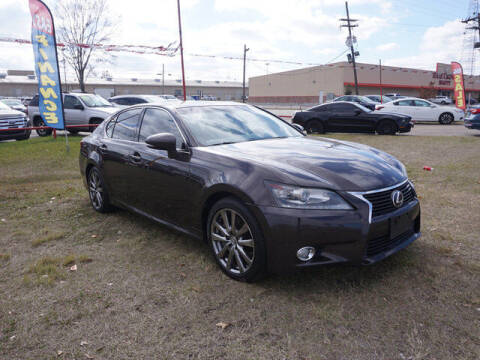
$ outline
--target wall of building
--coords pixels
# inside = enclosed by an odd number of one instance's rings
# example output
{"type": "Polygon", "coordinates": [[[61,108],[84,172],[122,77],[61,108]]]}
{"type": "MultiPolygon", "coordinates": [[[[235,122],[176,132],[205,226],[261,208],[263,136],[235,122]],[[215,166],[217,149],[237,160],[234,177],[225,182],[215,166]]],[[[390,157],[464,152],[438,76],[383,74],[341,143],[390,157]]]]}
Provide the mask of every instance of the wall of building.
{"type": "MultiPolygon", "coordinates": [[[[313,104],[319,102],[319,93],[323,90],[324,100],[345,94],[347,92],[355,93],[354,83],[353,65],[346,62],[340,62],[323,66],[319,66],[291,71],[250,78],[250,96],[249,101],[258,103],[313,104]]],[[[437,64],[437,71],[431,71],[416,69],[386,66],[382,66],[381,73],[382,78],[381,82],[383,93],[398,93],[406,96],[429,97],[439,94],[453,96],[453,82],[449,64],[437,64]]],[[[357,68],[357,73],[360,95],[375,94],[380,94],[380,65],[358,63],[357,68]]],[[[465,75],[466,97],[470,93],[477,99],[480,95],[480,76],[471,76],[465,75]]]]}

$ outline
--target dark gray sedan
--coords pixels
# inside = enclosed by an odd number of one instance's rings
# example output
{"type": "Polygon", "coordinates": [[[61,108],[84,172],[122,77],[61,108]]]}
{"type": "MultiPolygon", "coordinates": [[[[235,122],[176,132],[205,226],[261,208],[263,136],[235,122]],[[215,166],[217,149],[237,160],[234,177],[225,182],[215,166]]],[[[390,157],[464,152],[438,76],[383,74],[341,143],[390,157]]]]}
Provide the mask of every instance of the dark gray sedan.
{"type": "Polygon", "coordinates": [[[295,269],[333,263],[372,264],[404,248],[420,236],[420,205],[413,186],[409,180],[404,166],[392,156],[368,146],[329,139],[313,139],[303,136],[300,125],[292,125],[258,108],[238,103],[189,101],[174,105],[147,104],[128,108],[107,119],[89,136],[81,141],[80,168],[93,208],[103,213],[117,206],[138,213],[160,223],[207,242],[218,265],[229,276],[238,280],[253,281],[267,272],[283,273],[295,269]]]}

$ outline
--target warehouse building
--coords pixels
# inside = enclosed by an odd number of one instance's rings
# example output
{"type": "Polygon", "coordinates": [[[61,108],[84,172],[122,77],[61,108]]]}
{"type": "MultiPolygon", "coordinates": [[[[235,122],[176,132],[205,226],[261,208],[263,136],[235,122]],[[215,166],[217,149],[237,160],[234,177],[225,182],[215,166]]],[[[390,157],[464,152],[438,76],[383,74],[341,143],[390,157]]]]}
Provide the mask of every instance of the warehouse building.
{"type": "MultiPolygon", "coordinates": [[[[355,94],[353,67],[347,62],[340,62],[331,64],[253,77],[249,79],[249,102],[261,104],[316,104],[320,102],[324,102],[345,94],[355,94]]],[[[357,63],[359,95],[397,93],[401,95],[428,98],[438,95],[444,95],[453,97],[453,82],[450,64],[437,64],[435,71],[387,66],[382,66],[371,64],[357,63]]],[[[466,98],[470,95],[478,100],[480,93],[480,76],[465,76],[466,98]]]]}
{"type": "MultiPolygon", "coordinates": [[[[106,98],[117,95],[140,94],[146,95],[149,94],[168,94],[180,97],[183,95],[181,80],[175,80],[167,79],[163,82],[161,78],[146,79],[132,78],[127,79],[111,78],[106,78],[102,79],[88,79],[85,90],[89,93],[96,93],[106,98]]],[[[208,97],[212,99],[222,100],[241,101],[242,97],[242,83],[238,82],[220,81],[186,80],[187,95],[197,97],[208,97]]],[[[9,70],[0,72],[0,96],[7,97],[13,97],[34,96],[38,91],[38,85],[36,77],[33,71],[27,71],[9,70]]],[[[78,82],[67,79],[66,85],[62,82],[63,91],[79,91],[78,82]]],[[[248,87],[246,90],[248,95],[248,87]]]]}

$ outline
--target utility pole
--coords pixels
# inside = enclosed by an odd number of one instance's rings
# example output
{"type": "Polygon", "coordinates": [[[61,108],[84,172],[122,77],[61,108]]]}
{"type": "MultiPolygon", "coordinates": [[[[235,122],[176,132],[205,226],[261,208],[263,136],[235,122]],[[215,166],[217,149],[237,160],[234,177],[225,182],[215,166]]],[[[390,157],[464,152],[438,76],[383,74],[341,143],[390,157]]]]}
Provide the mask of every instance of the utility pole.
{"type": "Polygon", "coordinates": [[[243,89],[242,102],[245,103],[246,101],[246,53],[251,49],[247,48],[246,44],[244,44],[243,64],[243,89]]]}
{"type": "Polygon", "coordinates": [[[165,77],[165,71],[164,64],[162,64],[162,94],[165,94],[165,81],[164,83],[165,77]]]}
{"type": "Polygon", "coordinates": [[[382,67],[381,58],[379,61],[379,71],[380,89],[381,103],[383,103],[383,96],[382,79],[382,67]]]}
{"type": "MultiPolygon", "coordinates": [[[[346,12],[347,18],[345,19],[340,19],[340,21],[345,21],[348,23],[346,24],[342,24],[341,27],[347,27],[349,32],[349,37],[347,40],[347,46],[349,46],[351,51],[351,59],[353,66],[355,86],[355,89],[356,95],[359,95],[358,87],[358,83],[356,67],[356,63],[355,56],[359,56],[359,53],[354,51],[354,39],[352,36],[352,28],[357,27],[358,27],[358,24],[351,24],[359,21],[356,19],[350,19],[349,13],[348,2],[347,0],[345,3],[346,8],[346,12]]],[[[349,57],[349,61],[350,63],[350,59],[349,57]]]]}
{"type": "MultiPolygon", "coordinates": [[[[477,30],[479,33],[479,40],[480,38],[480,13],[475,14],[477,15],[462,20],[462,23],[468,24],[471,22],[476,22],[476,25],[469,27],[465,28],[468,30],[477,30]]],[[[474,48],[479,48],[480,46],[480,42],[476,42],[474,45],[474,48]]]]}

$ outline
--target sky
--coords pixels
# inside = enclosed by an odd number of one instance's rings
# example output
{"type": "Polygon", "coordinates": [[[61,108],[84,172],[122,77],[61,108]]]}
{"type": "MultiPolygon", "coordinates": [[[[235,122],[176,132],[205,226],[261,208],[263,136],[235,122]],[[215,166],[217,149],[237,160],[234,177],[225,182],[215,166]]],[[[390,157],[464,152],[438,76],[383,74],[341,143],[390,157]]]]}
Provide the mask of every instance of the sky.
{"type": "MultiPolygon", "coordinates": [[[[249,49],[247,58],[265,61],[247,61],[247,78],[264,74],[306,67],[310,64],[322,64],[346,60],[346,29],[341,29],[339,19],[345,16],[345,1],[339,0],[181,0],[184,43],[186,78],[192,80],[242,81],[243,61],[223,59],[223,55],[242,58],[244,43],[249,49]],[[275,61],[290,61],[303,63],[304,65],[283,64],[275,61]],[[215,58],[198,57],[193,54],[219,56],[215,58]]],[[[350,16],[358,20],[358,28],[353,29],[357,40],[357,50],[361,53],[357,61],[365,63],[378,63],[380,58],[385,65],[411,67],[435,71],[436,62],[464,61],[463,44],[464,25],[459,21],[467,16],[470,0],[349,0],[350,16]]],[[[109,43],[160,46],[178,40],[177,0],[110,0],[108,15],[115,21],[117,31],[109,43]]],[[[171,57],[122,53],[117,53],[112,64],[102,65],[95,70],[98,76],[106,69],[115,77],[122,78],[136,77],[148,79],[159,78],[164,64],[166,79],[181,79],[180,56],[171,57]]],[[[27,0],[0,0],[0,37],[30,38],[30,17],[27,0]]],[[[0,69],[33,70],[33,52],[31,46],[0,42],[0,69]]],[[[56,0],[44,0],[54,13],[56,0]]],[[[67,70],[67,74],[73,74],[72,70],[67,70]]]]}

